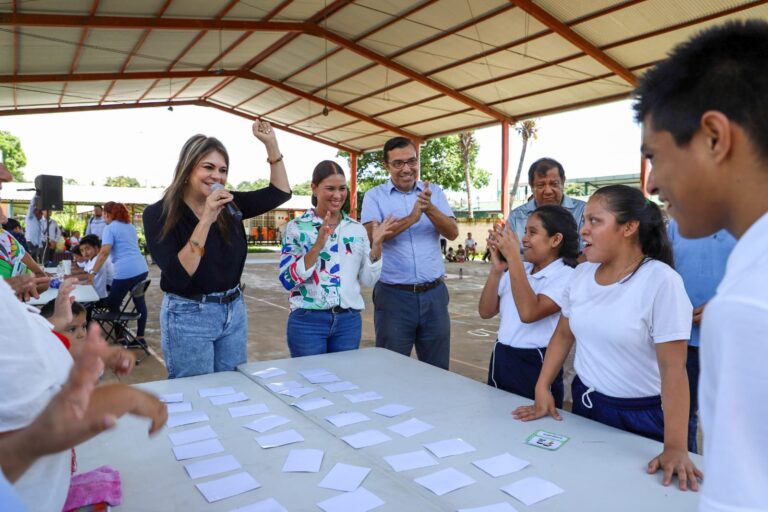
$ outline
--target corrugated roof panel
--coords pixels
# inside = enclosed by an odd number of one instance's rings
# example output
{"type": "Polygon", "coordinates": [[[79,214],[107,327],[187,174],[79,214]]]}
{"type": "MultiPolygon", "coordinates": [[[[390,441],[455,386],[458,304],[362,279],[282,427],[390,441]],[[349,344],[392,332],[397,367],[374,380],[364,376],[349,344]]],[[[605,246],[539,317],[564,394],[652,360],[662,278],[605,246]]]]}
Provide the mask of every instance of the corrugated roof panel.
{"type": "Polygon", "coordinates": [[[470,113],[459,114],[433,121],[428,121],[418,124],[410,126],[410,130],[423,135],[429,135],[435,133],[453,130],[461,131],[463,127],[475,125],[487,121],[492,121],[492,119],[481,114],[470,113]]]}
{"type": "Polygon", "coordinates": [[[172,2],[169,6],[164,17],[185,18],[213,18],[228,4],[230,0],[186,0],[182,2],[172,2]]]}
{"type": "Polygon", "coordinates": [[[388,139],[396,136],[396,134],[386,131],[381,133],[372,135],[367,137],[363,137],[349,142],[344,142],[344,144],[349,145],[362,150],[369,149],[381,149],[388,139]]]}
{"type": "MultiPolygon", "coordinates": [[[[146,92],[145,100],[156,101],[167,101],[172,97],[178,93],[181,89],[186,87],[191,81],[190,79],[177,79],[173,80],[165,79],[160,79],[152,89],[146,92]]],[[[186,96],[185,99],[189,99],[186,96]]]]}
{"type": "Polygon", "coordinates": [[[508,5],[507,0],[474,0],[470,2],[466,0],[443,0],[439,2],[431,5],[425,9],[414,14],[410,17],[413,21],[442,30],[447,30],[467,20],[479,17],[502,6],[508,5]]]}
{"type": "Polygon", "coordinates": [[[333,86],[329,93],[329,97],[337,91],[340,93],[348,93],[356,95],[365,95],[381,88],[401,81],[405,79],[403,75],[382,66],[375,66],[333,86]]]}
{"type": "MultiPolygon", "coordinates": [[[[153,84],[154,80],[118,80],[115,84],[106,100],[109,101],[116,102],[135,101],[153,84]]],[[[96,99],[101,97],[102,92],[96,99]]]]}
{"type": "Polygon", "coordinates": [[[77,73],[106,72],[118,72],[138,40],[142,32],[137,30],[129,30],[91,29],[88,33],[86,44],[81,53],[76,70],[77,73]]]}
{"type": "Polygon", "coordinates": [[[81,28],[33,27],[19,27],[19,74],[55,73],[68,73],[71,62],[74,57],[81,32],[81,28]]]}
{"type": "Polygon", "coordinates": [[[552,15],[559,20],[563,21],[572,20],[600,10],[605,9],[622,2],[615,0],[570,0],[566,2],[558,0],[536,0],[537,5],[552,15]]]}
{"type": "Polygon", "coordinates": [[[326,5],[331,3],[326,0],[294,0],[273,19],[276,21],[303,21],[321,11],[326,5]]]}
{"type": "Polygon", "coordinates": [[[273,88],[271,88],[253,100],[246,103],[242,106],[250,110],[261,113],[266,112],[284,104],[296,98],[294,95],[273,88]]]}
{"type": "Polygon", "coordinates": [[[350,108],[369,114],[375,114],[387,110],[400,107],[404,105],[435,96],[439,93],[417,82],[410,82],[403,85],[381,93],[376,95],[350,104],[350,108]]]}
{"type": "Polygon", "coordinates": [[[360,41],[361,45],[383,55],[389,55],[428,37],[438,34],[440,30],[406,19],[404,19],[390,26],[386,29],[360,41]]]}
{"type": "MultiPolygon", "coordinates": [[[[25,106],[29,107],[38,106],[52,106],[58,104],[62,89],[64,84],[60,82],[55,83],[35,84],[19,84],[16,90],[17,100],[17,105],[21,107],[25,106]]],[[[87,101],[87,99],[73,98],[72,102],[82,102],[87,101]]]]}
{"type": "MultiPolygon", "coordinates": [[[[198,78],[176,98],[179,100],[197,99],[212,88],[221,83],[224,79],[216,77],[211,77],[209,78],[198,78]]],[[[168,81],[163,81],[157,86],[161,91],[163,83],[168,81]]]]}
{"type": "Polygon", "coordinates": [[[246,63],[250,61],[285,35],[283,32],[253,32],[247,39],[226,55],[224,60],[227,68],[242,68],[246,63]]]}
{"type": "Polygon", "coordinates": [[[101,99],[111,83],[111,81],[95,81],[91,82],[68,82],[66,91],[65,100],[68,101],[93,101],[97,102],[101,99]]]}
{"type": "Polygon", "coordinates": [[[347,6],[322,23],[321,25],[336,33],[341,34],[345,37],[351,40],[392,19],[391,11],[386,11],[380,8],[370,8],[364,5],[359,5],[359,3],[354,3],[347,6]]]}
{"type": "MultiPolygon", "coordinates": [[[[355,118],[334,110],[330,109],[328,115],[329,116],[316,115],[310,119],[295,124],[292,126],[308,132],[316,132],[326,130],[356,121],[355,118]]],[[[313,114],[317,114],[322,111],[312,107],[310,110],[313,114]]]]}
{"type": "Polygon", "coordinates": [[[6,57],[0,59],[0,74],[13,74],[13,63],[12,54],[14,46],[12,30],[0,30],[0,53],[6,57]]]}
{"type": "Polygon", "coordinates": [[[441,97],[434,100],[410,107],[399,109],[393,112],[377,117],[383,121],[400,126],[409,125],[418,121],[448,114],[467,109],[468,107],[462,103],[447,97],[441,97]]]}
{"type": "Polygon", "coordinates": [[[0,109],[10,109],[14,108],[13,86],[9,85],[0,86],[0,109]]]}
{"type": "MultiPolygon", "coordinates": [[[[192,48],[183,58],[182,61],[173,69],[180,70],[190,66],[194,69],[202,69],[207,67],[211,62],[215,60],[235,41],[242,36],[245,32],[241,31],[208,31],[192,48]]],[[[214,69],[219,68],[228,68],[237,67],[235,60],[226,55],[223,60],[215,62],[214,69]]]]}
{"type": "MultiPolygon", "coordinates": [[[[63,2],[60,0],[39,0],[34,2],[29,2],[21,1],[17,2],[17,11],[21,13],[51,13],[74,14],[85,14],[89,13],[93,2],[89,0],[74,0],[63,2]]],[[[7,4],[11,4],[9,1],[7,4]]]]}
{"type": "Polygon", "coordinates": [[[528,97],[501,104],[495,105],[496,109],[504,112],[515,118],[531,113],[554,108],[564,105],[568,105],[629,92],[626,87],[604,82],[584,84],[559,90],[556,92],[528,97]]]}
{"type": "MultiPolygon", "coordinates": [[[[312,84],[316,87],[320,87],[326,83],[334,81],[340,77],[348,74],[369,64],[370,61],[350,51],[343,50],[327,58],[327,76],[326,71],[325,59],[308,69],[290,78],[291,83],[312,84]]],[[[323,50],[321,57],[326,54],[323,50]]],[[[313,61],[313,59],[305,59],[308,61],[313,61]]]]}
{"type": "Polygon", "coordinates": [[[282,3],[282,0],[260,0],[257,2],[238,2],[229,12],[224,19],[250,19],[261,20],[270,12],[275,8],[282,3]]]}
{"type": "MultiPolygon", "coordinates": [[[[301,35],[257,65],[254,71],[278,80],[291,74],[302,66],[308,61],[323,57],[327,53],[325,49],[324,41],[313,36],[307,35],[301,35]]],[[[334,44],[329,42],[327,47],[329,52],[336,48],[334,44]]]]}
{"type": "MultiPolygon", "coordinates": [[[[185,30],[152,30],[137,54],[130,63],[126,71],[164,71],[169,68],[174,60],[180,55],[183,50],[197,35],[199,31],[185,30]]],[[[183,59],[176,65],[176,69],[189,69],[194,67],[183,59]]]]}
{"type": "MultiPolygon", "coordinates": [[[[119,16],[123,15],[136,16],[155,16],[159,13],[164,1],[162,0],[131,0],[129,3],[124,0],[100,0],[97,12],[98,15],[106,15],[119,16]]],[[[89,11],[91,2],[86,2],[85,12],[89,11]]],[[[58,5],[64,2],[58,1],[58,5]]],[[[75,2],[65,2],[69,4],[75,2]]]]}
{"type": "Polygon", "coordinates": [[[214,95],[215,99],[229,105],[236,105],[242,102],[269,87],[257,81],[242,79],[237,79],[214,95]]]}
{"type": "Polygon", "coordinates": [[[369,124],[359,121],[359,122],[333,130],[330,130],[320,135],[331,138],[335,140],[346,140],[372,133],[380,130],[379,128],[373,127],[369,124]]]}
{"type": "Polygon", "coordinates": [[[299,100],[285,107],[275,111],[269,114],[269,117],[279,121],[281,124],[290,125],[297,121],[304,119],[315,114],[321,113],[323,107],[317,103],[306,100],[299,100]]]}

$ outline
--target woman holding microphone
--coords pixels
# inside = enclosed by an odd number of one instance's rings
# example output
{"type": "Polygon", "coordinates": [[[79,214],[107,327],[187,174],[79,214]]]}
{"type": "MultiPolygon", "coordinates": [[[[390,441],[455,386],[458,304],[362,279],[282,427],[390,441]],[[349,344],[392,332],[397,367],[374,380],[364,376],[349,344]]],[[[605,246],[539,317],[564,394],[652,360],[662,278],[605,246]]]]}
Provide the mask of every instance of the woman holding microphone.
{"type": "Polygon", "coordinates": [[[183,146],[172,182],[161,201],[147,207],[143,216],[147,244],[154,260],[161,269],[161,288],[165,293],[160,314],[162,345],[169,378],[183,377],[222,371],[230,371],[246,361],[247,319],[240,281],[247,253],[246,234],[242,223],[230,212],[241,213],[243,219],[255,217],[273,209],[289,199],[292,193],[274,131],[267,121],[255,121],[252,132],[265,146],[271,173],[269,187],[251,192],[231,192],[219,187],[226,183],[229,164],[228,152],[219,140],[201,135],[192,136],[183,146]]]}

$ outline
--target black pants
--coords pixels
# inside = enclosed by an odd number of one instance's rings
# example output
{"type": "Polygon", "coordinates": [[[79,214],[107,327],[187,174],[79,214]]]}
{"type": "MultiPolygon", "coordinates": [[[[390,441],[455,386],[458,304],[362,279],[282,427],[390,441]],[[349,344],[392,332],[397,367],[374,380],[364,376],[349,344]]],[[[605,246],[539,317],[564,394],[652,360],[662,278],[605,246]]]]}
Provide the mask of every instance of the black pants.
{"type": "MultiPolygon", "coordinates": [[[[490,360],[488,379],[488,385],[531,399],[535,399],[535,386],[542,368],[546,348],[534,349],[515,348],[496,341],[490,360]]],[[[562,408],[564,391],[563,386],[563,373],[561,369],[550,388],[557,408],[562,408]]]]}
{"type": "Polygon", "coordinates": [[[697,451],[698,395],[698,386],[700,366],[699,365],[699,347],[688,346],[688,353],[686,366],[688,377],[690,392],[690,409],[688,439],[689,451],[696,453],[697,451]]]}

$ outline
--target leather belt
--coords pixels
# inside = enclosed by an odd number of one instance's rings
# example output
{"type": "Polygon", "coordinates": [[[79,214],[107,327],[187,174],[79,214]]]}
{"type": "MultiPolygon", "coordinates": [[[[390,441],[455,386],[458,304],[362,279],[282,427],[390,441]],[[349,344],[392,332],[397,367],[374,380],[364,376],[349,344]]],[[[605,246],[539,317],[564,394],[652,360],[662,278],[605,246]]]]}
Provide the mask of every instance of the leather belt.
{"type": "Polygon", "coordinates": [[[183,298],[199,302],[221,304],[228,304],[239,298],[242,294],[241,288],[237,288],[237,289],[225,295],[201,294],[186,296],[183,298]]]}
{"type": "Polygon", "coordinates": [[[425,283],[413,284],[397,284],[381,283],[384,285],[390,287],[415,293],[421,293],[435,288],[443,282],[442,278],[439,278],[434,281],[425,283]]]}

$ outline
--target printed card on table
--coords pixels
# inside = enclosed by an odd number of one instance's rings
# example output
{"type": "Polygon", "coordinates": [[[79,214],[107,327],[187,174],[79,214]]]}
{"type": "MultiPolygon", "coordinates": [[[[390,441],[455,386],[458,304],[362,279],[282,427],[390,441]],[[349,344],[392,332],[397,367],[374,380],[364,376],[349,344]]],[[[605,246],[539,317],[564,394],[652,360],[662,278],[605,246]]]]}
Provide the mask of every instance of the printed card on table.
{"type": "Polygon", "coordinates": [[[570,438],[567,436],[557,434],[541,430],[537,430],[527,438],[526,443],[527,444],[551,451],[557,450],[563,446],[570,438]]]}

